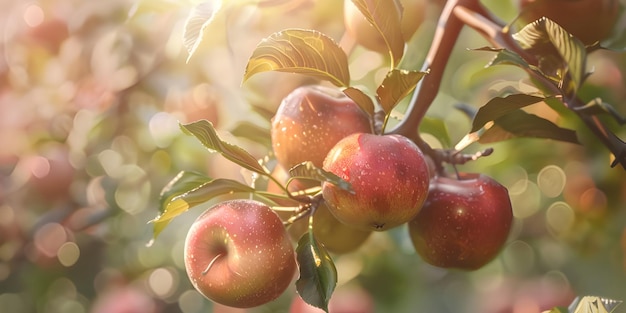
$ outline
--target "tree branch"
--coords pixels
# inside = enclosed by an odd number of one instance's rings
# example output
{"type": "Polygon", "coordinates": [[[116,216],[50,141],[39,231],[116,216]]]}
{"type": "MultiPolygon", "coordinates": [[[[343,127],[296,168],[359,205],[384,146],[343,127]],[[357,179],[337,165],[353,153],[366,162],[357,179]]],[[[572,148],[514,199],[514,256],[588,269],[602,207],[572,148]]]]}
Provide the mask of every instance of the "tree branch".
{"type": "MultiPolygon", "coordinates": [[[[440,86],[444,71],[463,26],[467,25],[482,34],[494,47],[506,49],[515,52],[527,62],[534,65],[538,63],[537,58],[520,47],[510,34],[508,27],[503,22],[498,20],[476,0],[449,0],[441,13],[431,46],[421,70],[431,72],[423,78],[414,91],[404,119],[386,133],[401,134],[413,140],[429,154],[436,159],[442,159],[436,155],[436,151],[432,149],[423,141],[418,132],[419,125],[439,91],[440,86]]],[[[554,83],[542,75],[527,69],[527,73],[548,89],[553,95],[563,95],[563,104],[577,115],[600,141],[615,155],[615,160],[611,166],[621,165],[626,170],[626,143],[609,130],[597,117],[590,116],[576,109],[586,104],[576,97],[566,97],[554,83]]]]}
{"type": "MultiPolygon", "coordinates": [[[[594,116],[590,116],[576,109],[586,105],[581,99],[575,96],[569,97],[563,94],[559,87],[545,77],[531,70],[526,69],[527,73],[542,84],[542,86],[547,87],[553,95],[563,95],[562,101],[565,106],[576,114],[584,123],[589,130],[615,155],[615,159],[611,166],[615,166],[619,163],[626,170],[626,143],[615,135],[604,123],[594,116]]],[[[496,47],[506,49],[520,55],[524,60],[530,64],[537,64],[536,58],[520,47],[513,39],[510,32],[501,26],[491,21],[480,14],[462,6],[456,6],[453,12],[456,17],[465,24],[471,27],[480,33],[496,47]]]]}

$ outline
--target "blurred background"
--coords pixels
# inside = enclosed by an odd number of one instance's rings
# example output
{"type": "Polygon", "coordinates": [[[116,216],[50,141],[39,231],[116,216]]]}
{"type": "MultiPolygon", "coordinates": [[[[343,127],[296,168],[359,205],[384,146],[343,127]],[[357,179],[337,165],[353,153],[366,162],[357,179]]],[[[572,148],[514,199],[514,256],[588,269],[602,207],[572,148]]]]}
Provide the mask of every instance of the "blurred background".
{"type": "MultiPolygon", "coordinates": [[[[183,169],[244,181],[248,178],[238,167],[204,149],[195,139],[182,134],[177,124],[204,118],[213,122],[224,139],[241,146],[260,158],[268,156],[269,120],[282,98],[299,85],[317,83],[303,76],[275,72],[258,74],[242,85],[241,79],[250,53],[262,38],[287,27],[316,28],[340,42],[345,30],[342,2],[335,0],[268,1],[268,6],[243,5],[218,17],[205,33],[204,41],[189,62],[182,40],[184,22],[194,3],[170,0],[118,0],[102,1],[56,0],[29,1],[0,1],[0,312],[192,313],[233,311],[213,305],[193,289],[186,276],[183,263],[183,244],[188,226],[210,203],[185,213],[170,224],[150,248],[146,246],[152,237],[151,219],[158,214],[158,195],[163,186],[183,169]]],[[[339,288],[333,301],[349,303],[351,308],[365,307],[360,312],[539,312],[557,305],[566,306],[578,295],[591,295],[626,300],[626,174],[622,168],[610,169],[610,154],[584,129],[579,135],[584,146],[523,138],[491,145],[495,154],[459,168],[464,171],[488,173],[510,189],[516,221],[507,245],[498,258],[476,272],[447,271],[429,266],[415,254],[404,226],[369,238],[361,250],[334,258],[339,272],[339,288]]],[[[427,115],[445,122],[454,144],[470,129],[470,120],[453,106],[460,103],[477,107],[508,90],[532,90],[522,70],[511,67],[484,68],[492,54],[468,50],[489,44],[469,28],[462,33],[445,75],[442,90],[427,115]]],[[[592,54],[587,65],[596,70],[580,93],[585,100],[601,97],[626,116],[626,55],[601,50],[592,54]]],[[[350,55],[352,78],[356,84],[372,89],[380,79],[388,60],[380,54],[356,45],[350,55]]],[[[427,51],[440,6],[429,2],[424,20],[410,42],[403,68],[418,69],[427,51]]],[[[296,290],[291,288],[275,302],[245,312],[288,312],[296,290]]],[[[506,22],[514,19],[517,13],[516,2],[491,0],[483,2],[506,22]]],[[[582,128],[575,118],[559,116],[540,104],[531,110],[571,128],[582,128]]],[[[626,132],[612,124],[623,139],[626,132]]],[[[442,144],[434,137],[428,140],[434,145],[442,144]]],[[[616,311],[626,313],[626,304],[616,311]]]]}

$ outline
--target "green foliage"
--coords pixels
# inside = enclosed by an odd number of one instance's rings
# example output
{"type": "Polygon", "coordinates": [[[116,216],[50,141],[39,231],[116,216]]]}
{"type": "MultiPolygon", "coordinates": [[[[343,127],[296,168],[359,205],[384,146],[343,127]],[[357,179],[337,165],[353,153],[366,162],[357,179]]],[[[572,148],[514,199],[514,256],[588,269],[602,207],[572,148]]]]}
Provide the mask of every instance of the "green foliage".
{"type": "Polygon", "coordinates": [[[162,213],[150,222],[154,223],[153,238],[155,239],[159,234],[170,222],[174,218],[185,212],[191,208],[206,202],[218,196],[240,192],[253,193],[256,189],[233,180],[227,179],[211,179],[200,174],[191,172],[182,172],[177,176],[162,190],[161,203],[162,213]]]}
{"type": "Polygon", "coordinates": [[[221,8],[222,4],[222,0],[214,0],[210,1],[207,1],[200,3],[193,8],[188,17],[185,23],[183,37],[184,43],[183,43],[188,52],[187,63],[194,54],[201,43],[204,36],[204,31],[211,23],[221,8]]]}
{"type": "Polygon", "coordinates": [[[400,21],[401,17],[395,5],[390,5],[389,1],[381,0],[351,0],[363,15],[374,27],[380,34],[383,38],[388,48],[391,59],[391,69],[395,68],[399,63],[404,53],[405,38],[403,38],[400,21]]]}
{"type": "Polygon", "coordinates": [[[383,81],[376,91],[376,97],[383,110],[386,114],[390,114],[391,110],[403,99],[411,93],[415,89],[417,84],[428,72],[413,71],[394,69],[387,73],[387,74],[383,81]]]}
{"type": "Polygon", "coordinates": [[[344,93],[356,103],[366,112],[371,116],[374,114],[375,108],[374,102],[372,100],[369,96],[359,89],[354,87],[348,87],[343,90],[344,93]]]}
{"type": "Polygon", "coordinates": [[[513,35],[513,37],[523,49],[537,56],[539,60],[539,68],[546,74],[555,78],[566,95],[571,95],[576,93],[583,81],[586,75],[586,50],[584,44],[556,23],[545,17],[528,25],[519,32],[513,35]],[[549,52],[555,50],[560,59],[555,59],[553,54],[549,52]]]}
{"type": "Polygon", "coordinates": [[[290,179],[297,179],[301,178],[315,180],[322,182],[328,182],[334,184],[340,188],[348,191],[352,191],[352,188],[349,182],[346,181],[334,174],[317,167],[310,161],[306,161],[293,167],[289,171],[292,178],[290,179]]]}
{"type": "Polygon", "coordinates": [[[265,175],[269,175],[267,171],[258,161],[258,160],[245,150],[235,145],[223,141],[218,135],[211,122],[204,120],[200,120],[189,124],[181,125],[181,129],[186,133],[195,137],[208,149],[212,152],[217,152],[219,153],[229,160],[251,171],[265,175]]]}
{"type": "Polygon", "coordinates": [[[570,143],[579,144],[575,131],[568,129],[562,128],[550,121],[539,116],[525,112],[522,108],[549,100],[550,99],[526,94],[514,94],[503,97],[496,97],[490,100],[478,110],[474,117],[469,135],[467,135],[457,144],[456,149],[462,150],[470,144],[475,142],[486,143],[492,143],[515,138],[527,137],[536,138],[551,139],[570,143]]]}
{"type": "Polygon", "coordinates": [[[518,94],[514,95],[510,95],[503,98],[501,97],[496,97],[492,99],[480,108],[473,119],[472,126],[470,132],[474,132],[485,126],[486,124],[510,113],[532,104],[542,102],[545,98],[524,94],[518,94]]]}
{"type": "Polygon", "coordinates": [[[446,123],[441,119],[428,116],[425,116],[420,124],[419,132],[428,133],[432,135],[438,139],[442,144],[444,148],[451,148],[452,144],[446,123]]]}
{"type": "Polygon", "coordinates": [[[577,313],[609,313],[613,312],[618,305],[622,303],[622,301],[610,299],[603,298],[595,296],[585,296],[581,297],[578,297],[572,302],[567,311],[562,312],[577,313]]]}
{"type": "Polygon", "coordinates": [[[304,74],[328,81],[339,87],[349,87],[350,79],[347,56],[341,48],[333,39],[318,31],[301,29],[287,29],[276,33],[264,39],[258,44],[248,62],[244,76],[243,81],[258,73],[269,71],[275,71],[304,74]]]}
{"type": "Polygon", "coordinates": [[[300,272],[300,276],[296,283],[297,292],[304,301],[311,305],[322,309],[328,313],[328,303],[335,288],[337,283],[337,272],[334,263],[325,248],[316,241],[311,228],[300,239],[296,251],[300,272]]]}
{"type": "Polygon", "coordinates": [[[269,131],[266,127],[262,127],[254,123],[246,121],[242,121],[244,122],[237,123],[230,132],[234,136],[245,138],[262,145],[267,147],[271,146],[271,143],[269,131]]]}

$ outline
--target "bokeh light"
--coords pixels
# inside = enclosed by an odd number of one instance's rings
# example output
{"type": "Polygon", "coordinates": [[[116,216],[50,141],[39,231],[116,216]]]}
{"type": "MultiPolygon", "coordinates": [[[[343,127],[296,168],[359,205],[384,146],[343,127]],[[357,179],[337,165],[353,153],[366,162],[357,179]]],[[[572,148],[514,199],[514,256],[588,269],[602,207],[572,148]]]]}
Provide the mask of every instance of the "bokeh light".
{"type": "Polygon", "coordinates": [[[76,243],[71,242],[67,242],[60,246],[57,252],[57,256],[60,263],[65,267],[69,267],[75,264],[78,260],[80,256],[80,249],[76,243]]]}
{"type": "Polygon", "coordinates": [[[28,26],[33,27],[39,26],[44,20],[44,13],[43,9],[37,4],[33,3],[27,6],[24,11],[24,15],[23,16],[24,20],[28,26]]]}
{"type": "Polygon", "coordinates": [[[554,165],[550,165],[543,168],[537,175],[537,182],[538,186],[541,191],[546,197],[553,198],[559,196],[563,190],[565,186],[566,180],[566,176],[564,171],[559,167],[554,165]]]}

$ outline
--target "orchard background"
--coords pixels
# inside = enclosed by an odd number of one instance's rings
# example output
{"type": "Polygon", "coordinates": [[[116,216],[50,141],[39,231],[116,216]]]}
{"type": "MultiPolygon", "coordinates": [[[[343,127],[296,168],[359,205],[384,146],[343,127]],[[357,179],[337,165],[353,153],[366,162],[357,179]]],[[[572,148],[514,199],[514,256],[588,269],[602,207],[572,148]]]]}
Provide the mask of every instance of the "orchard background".
{"type": "MultiPolygon", "coordinates": [[[[268,155],[270,118],[284,97],[298,86],[319,82],[307,76],[276,72],[260,73],[241,82],[249,57],[261,39],[285,28],[315,29],[339,41],[345,32],[343,2],[326,0],[266,1],[265,6],[245,5],[215,18],[190,60],[182,39],[186,18],[196,3],[164,0],[106,1],[52,0],[29,2],[13,0],[0,3],[0,29],[2,33],[0,71],[0,308],[10,308],[8,312],[218,312],[219,308],[194,290],[186,276],[183,260],[183,241],[193,220],[216,199],[181,215],[148,247],[154,233],[147,222],[158,214],[160,190],[182,169],[249,183],[249,175],[218,154],[210,154],[193,138],[182,133],[179,124],[204,119],[212,121],[222,138],[245,149],[260,160],[268,155]]],[[[531,107],[534,112],[577,130],[582,146],[541,139],[520,138],[469,147],[471,152],[493,147],[493,154],[457,167],[462,170],[489,174],[509,189],[515,219],[507,244],[495,260],[475,272],[449,271],[428,265],[417,256],[403,227],[372,235],[358,251],[334,257],[339,275],[336,295],[377,312],[538,312],[557,306],[567,306],[576,296],[593,295],[620,300],[626,299],[626,174],[621,166],[612,167],[609,151],[574,118],[562,119],[544,106],[531,107]]],[[[511,66],[485,67],[494,54],[472,50],[490,45],[477,31],[465,28],[448,62],[437,98],[427,112],[427,118],[444,123],[452,143],[458,142],[471,128],[471,120],[458,106],[477,108],[508,90],[533,90],[526,73],[511,66]]],[[[626,116],[626,57],[618,51],[598,50],[588,55],[587,67],[596,69],[577,93],[585,100],[601,97],[626,116]]],[[[349,56],[351,78],[357,85],[372,86],[386,74],[386,56],[355,45],[349,56]]],[[[420,70],[442,7],[434,3],[427,6],[425,19],[409,41],[402,68],[420,70]]],[[[484,5],[504,21],[513,21],[519,12],[515,1],[484,0],[484,5]]],[[[292,285],[278,300],[245,312],[287,312],[296,292],[292,285]]],[[[610,125],[620,138],[626,138],[626,128],[610,125]]],[[[433,146],[446,145],[433,135],[425,139],[433,146]]],[[[626,312],[624,305],[615,312],[626,312]]]]}

